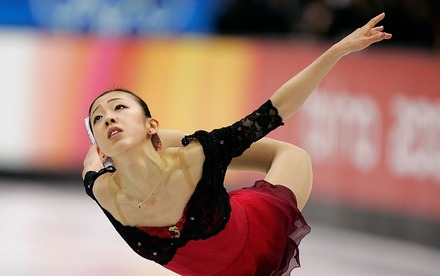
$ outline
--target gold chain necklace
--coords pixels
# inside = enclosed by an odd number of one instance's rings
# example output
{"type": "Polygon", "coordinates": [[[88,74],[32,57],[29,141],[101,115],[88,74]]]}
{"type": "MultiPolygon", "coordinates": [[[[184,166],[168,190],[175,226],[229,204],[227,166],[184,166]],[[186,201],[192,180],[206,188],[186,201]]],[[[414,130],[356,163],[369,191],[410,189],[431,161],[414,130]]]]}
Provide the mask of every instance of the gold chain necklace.
{"type": "Polygon", "coordinates": [[[138,204],[138,208],[141,208],[142,206],[145,202],[150,196],[154,195],[154,191],[155,191],[157,187],[160,182],[161,181],[157,181],[157,183],[156,183],[151,191],[143,201],[138,204]]]}
{"type": "MultiPolygon", "coordinates": [[[[138,208],[141,208],[144,203],[153,195],[160,182],[159,180],[161,180],[162,176],[163,175],[159,175],[157,178],[156,182],[149,194],[146,196],[144,200],[138,203],[138,208]]],[[[122,188],[122,193],[128,198],[131,200],[136,200],[136,198],[130,195],[128,195],[122,188]]]]}
{"type": "Polygon", "coordinates": [[[154,193],[159,184],[161,179],[162,179],[163,173],[163,167],[156,163],[153,164],[159,169],[159,176],[157,178],[156,183],[153,187],[153,188],[150,193],[149,193],[145,199],[138,204],[138,208],[140,209],[145,202],[150,198],[150,196],[154,195],[154,193]]]}

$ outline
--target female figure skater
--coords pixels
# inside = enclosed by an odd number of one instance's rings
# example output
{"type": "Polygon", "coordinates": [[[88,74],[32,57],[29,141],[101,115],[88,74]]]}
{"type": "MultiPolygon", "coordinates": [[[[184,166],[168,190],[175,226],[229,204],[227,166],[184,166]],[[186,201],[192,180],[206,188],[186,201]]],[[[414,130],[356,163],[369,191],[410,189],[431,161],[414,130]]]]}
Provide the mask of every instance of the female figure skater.
{"type": "Polygon", "coordinates": [[[291,270],[299,265],[298,245],[301,239],[311,231],[300,211],[304,207],[311,191],[312,175],[310,157],[296,146],[263,137],[280,125],[297,111],[328,71],[345,55],[365,48],[374,43],[391,38],[391,34],[383,32],[383,27],[375,25],[384,18],[384,14],[380,14],[330,48],[311,64],[276,91],[267,102],[249,115],[232,125],[209,132],[199,131],[187,136],[178,131],[158,130],[158,120],[152,117],[145,102],[129,91],[121,89],[108,91],[99,96],[92,104],[89,111],[90,123],[96,142],[90,149],[84,161],[83,179],[87,194],[95,200],[118,232],[133,250],[143,257],[156,262],[181,275],[290,275],[291,270]],[[257,181],[253,186],[229,192],[223,186],[225,173],[227,168],[258,171],[266,174],[265,179],[257,181]],[[104,169],[102,162],[107,156],[112,158],[113,166],[104,169]]]}

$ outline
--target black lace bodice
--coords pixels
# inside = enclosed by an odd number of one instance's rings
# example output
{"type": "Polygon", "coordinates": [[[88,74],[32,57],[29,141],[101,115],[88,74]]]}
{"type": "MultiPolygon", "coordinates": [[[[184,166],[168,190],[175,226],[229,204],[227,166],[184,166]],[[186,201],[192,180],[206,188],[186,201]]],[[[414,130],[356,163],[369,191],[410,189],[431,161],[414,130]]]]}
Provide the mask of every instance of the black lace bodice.
{"type": "MultiPolygon", "coordinates": [[[[231,210],[228,194],[223,184],[226,170],[232,159],[240,155],[254,142],[263,137],[272,130],[283,124],[281,118],[269,99],[265,104],[244,118],[230,126],[214,130],[210,132],[198,131],[182,139],[182,143],[185,147],[193,140],[199,141],[203,148],[205,156],[202,175],[193,194],[187,204],[184,215],[185,219],[182,231],[176,236],[165,238],[147,234],[136,227],[124,226],[100,205],[99,205],[115,228],[133,250],[143,257],[163,265],[168,263],[173,257],[177,249],[183,246],[190,240],[206,239],[216,234],[224,228],[229,219],[231,210]]],[[[100,175],[109,172],[114,172],[116,168],[110,167],[97,172],[90,171],[85,175],[84,184],[86,193],[97,202],[92,190],[94,182],[100,175]]],[[[168,230],[172,232],[173,226],[168,230]]]]}

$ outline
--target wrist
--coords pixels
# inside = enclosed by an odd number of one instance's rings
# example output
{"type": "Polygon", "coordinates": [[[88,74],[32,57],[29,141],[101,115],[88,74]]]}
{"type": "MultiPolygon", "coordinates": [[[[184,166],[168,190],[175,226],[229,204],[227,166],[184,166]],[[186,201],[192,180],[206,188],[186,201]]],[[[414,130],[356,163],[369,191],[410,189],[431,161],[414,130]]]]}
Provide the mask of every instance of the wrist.
{"type": "Polygon", "coordinates": [[[350,54],[349,53],[343,45],[339,42],[335,44],[328,50],[331,52],[331,55],[339,59],[348,54],[350,54]]]}

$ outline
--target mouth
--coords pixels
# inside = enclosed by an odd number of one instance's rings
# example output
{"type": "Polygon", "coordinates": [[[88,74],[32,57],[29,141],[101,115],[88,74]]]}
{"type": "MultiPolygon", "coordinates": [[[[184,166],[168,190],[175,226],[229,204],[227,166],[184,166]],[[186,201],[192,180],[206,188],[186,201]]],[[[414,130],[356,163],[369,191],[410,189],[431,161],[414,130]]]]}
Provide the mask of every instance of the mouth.
{"type": "Polygon", "coordinates": [[[124,131],[123,130],[119,128],[115,127],[111,127],[113,128],[108,129],[107,136],[108,134],[108,139],[110,139],[120,133],[124,131]]]}

